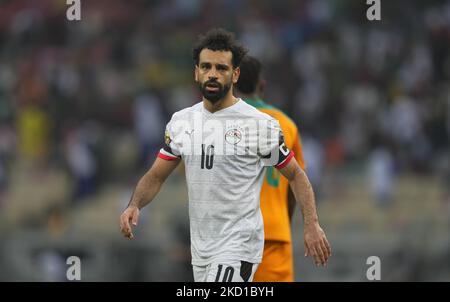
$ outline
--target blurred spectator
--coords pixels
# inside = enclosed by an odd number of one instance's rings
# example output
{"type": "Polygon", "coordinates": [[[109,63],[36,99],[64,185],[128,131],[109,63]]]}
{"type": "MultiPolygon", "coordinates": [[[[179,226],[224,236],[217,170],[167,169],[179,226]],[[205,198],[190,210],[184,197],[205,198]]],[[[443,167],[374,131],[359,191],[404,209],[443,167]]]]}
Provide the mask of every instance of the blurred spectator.
{"type": "Polygon", "coordinates": [[[51,121],[49,115],[40,107],[32,105],[27,105],[20,108],[18,112],[18,141],[21,155],[38,163],[45,162],[50,154],[52,146],[50,134],[51,134],[51,121]]]}
{"type": "Polygon", "coordinates": [[[16,139],[15,135],[12,129],[9,125],[3,124],[5,125],[0,124],[0,209],[1,207],[6,195],[7,187],[9,179],[9,173],[11,168],[10,164],[11,165],[15,151],[16,139]]]}
{"type": "Polygon", "coordinates": [[[97,162],[89,142],[89,134],[88,129],[85,124],[84,126],[74,127],[68,130],[65,139],[64,151],[69,170],[75,181],[75,186],[73,198],[76,201],[87,197],[95,192],[97,168],[97,162]]]}
{"type": "Polygon", "coordinates": [[[325,165],[324,151],[322,146],[318,140],[312,136],[308,136],[304,135],[302,138],[302,145],[304,157],[307,164],[306,169],[309,179],[314,189],[317,201],[320,201],[322,192],[322,185],[324,173],[325,165]]]}
{"type": "Polygon", "coordinates": [[[163,141],[165,119],[163,116],[163,111],[160,100],[154,94],[146,93],[137,97],[134,103],[133,114],[133,120],[135,124],[135,129],[140,145],[140,160],[139,165],[142,167],[149,167],[150,162],[154,160],[154,156],[160,148],[163,141]]]}
{"type": "Polygon", "coordinates": [[[370,152],[367,170],[368,183],[371,194],[379,207],[384,208],[391,204],[395,178],[394,180],[395,171],[394,158],[389,147],[386,143],[386,139],[382,138],[377,138],[376,147],[370,152]]]}
{"type": "Polygon", "coordinates": [[[46,282],[60,282],[67,281],[66,274],[67,267],[66,263],[66,259],[58,251],[48,248],[50,249],[43,249],[37,252],[36,256],[33,260],[38,264],[38,269],[41,275],[41,281],[46,282]]]}
{"type": "Polygon", "coordinates": [[[0,208],[1,208],[3,201],[4,197],[3,197],[6,191],[7,180],[5,163],[4,163],[2,159],[0,157],[0,208]]]}

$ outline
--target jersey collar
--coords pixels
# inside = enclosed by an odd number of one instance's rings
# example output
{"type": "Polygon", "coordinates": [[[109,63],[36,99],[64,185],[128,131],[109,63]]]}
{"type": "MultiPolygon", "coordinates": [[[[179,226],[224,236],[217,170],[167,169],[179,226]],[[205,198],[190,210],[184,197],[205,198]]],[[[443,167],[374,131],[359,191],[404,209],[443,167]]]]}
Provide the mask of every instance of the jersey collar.
{"type": "Polygon", "coordinates": [[[240,106],[240,105],[243,100],[240,98],[236,98],[238,101],[234,104],[228,107],[222,109],[213,113],[209,111],[205,108],[203,104],[202,105],[202,110],[205,114],[210,115],[217,115],[222,114],[235,109],[236,107],[240,106]]]}

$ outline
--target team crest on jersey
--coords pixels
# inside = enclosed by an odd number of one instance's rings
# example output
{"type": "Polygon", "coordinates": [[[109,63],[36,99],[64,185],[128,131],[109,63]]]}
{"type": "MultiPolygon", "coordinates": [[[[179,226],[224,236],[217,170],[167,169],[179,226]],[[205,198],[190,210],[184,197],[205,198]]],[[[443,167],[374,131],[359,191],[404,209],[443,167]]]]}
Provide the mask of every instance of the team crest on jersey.
{"type": "Polygon", "coordinates": [[[165,144],[168,146],[170,146],[171,140],[170,135],[168,131],[165,131],[165,144]]]}
{"type": "Polygon", "coordinates": [[[227,143],[234,145],[238,144],[241,141],[242,137],[242,132],[237,128],[236,128],[228,130],[225,134],[225,139],[227,143]]]}

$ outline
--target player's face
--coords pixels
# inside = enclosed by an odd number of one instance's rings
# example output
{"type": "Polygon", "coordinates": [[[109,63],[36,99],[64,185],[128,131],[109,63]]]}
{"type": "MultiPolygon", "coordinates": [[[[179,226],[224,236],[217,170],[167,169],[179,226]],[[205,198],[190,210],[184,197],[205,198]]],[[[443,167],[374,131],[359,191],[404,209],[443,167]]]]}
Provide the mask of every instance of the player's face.
{"type": "Polygon", "coordinates": [[[195,81],[199,84],[199,88],[205,98],[211,102],[215,103],[223,99],[229,92],[233,84],[237,82],[239,75],[239,68],[233,68],[232,61],[232,51],[215,51],[208,49],[204,49],[200,52],[199,59],[199,63],[195,70],[195,81]]]}

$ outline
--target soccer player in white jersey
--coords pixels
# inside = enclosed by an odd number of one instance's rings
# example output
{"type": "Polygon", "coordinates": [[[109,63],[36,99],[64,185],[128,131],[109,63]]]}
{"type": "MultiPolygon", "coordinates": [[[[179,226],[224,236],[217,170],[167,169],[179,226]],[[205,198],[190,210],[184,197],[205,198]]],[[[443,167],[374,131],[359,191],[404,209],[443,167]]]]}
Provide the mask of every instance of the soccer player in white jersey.
{"type": "Polygon", "coordinates": [[[192,262],[195,281],[229,281],[242,282],[252,281],[256,269],[262,258],[264,241],[264,231],[260,205],[260,192],[266,166],[275,166],[290,181],[290,185],[303,214],[306,256],[311,255],[317,265],[325,265],[331,254],[331,248],[319,223],[312,188],[305,173],[292,158],[294,153],[286,148],[278,121],[233,96],[233,86],[239,78],[239,65],[247,51],[235,41],[233,34],[221,29],[214,29],[201,36],[193,50],[195,66],[195,79],[203,96],[202,101],[193,106],[175,113],[166,127],[165,144],[152,166],[139,181],[128,206],[120,217],[120,228],[125,237],[133,238],[132,227],[137,225],[140,209],[152,201],[167,177],[174,170],[181,160],[185,162],[188,191],[192,262]]]}

